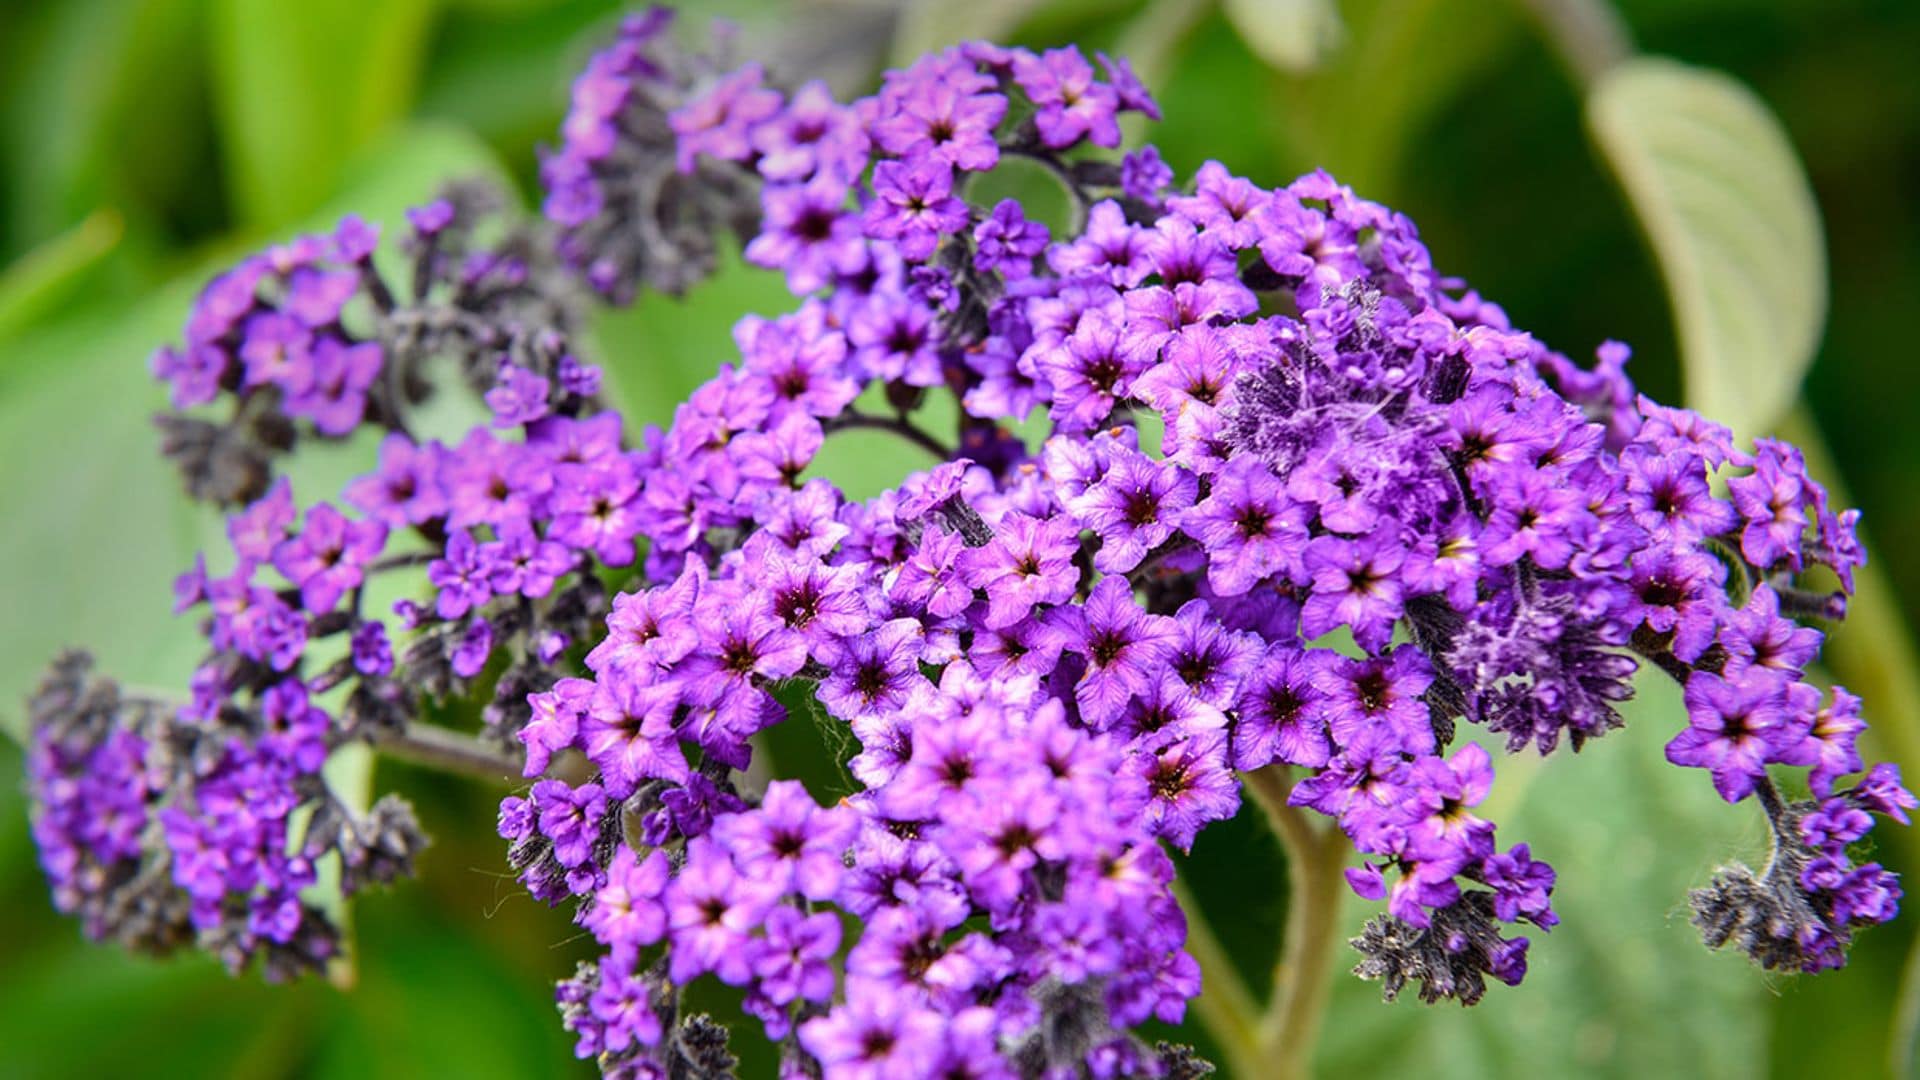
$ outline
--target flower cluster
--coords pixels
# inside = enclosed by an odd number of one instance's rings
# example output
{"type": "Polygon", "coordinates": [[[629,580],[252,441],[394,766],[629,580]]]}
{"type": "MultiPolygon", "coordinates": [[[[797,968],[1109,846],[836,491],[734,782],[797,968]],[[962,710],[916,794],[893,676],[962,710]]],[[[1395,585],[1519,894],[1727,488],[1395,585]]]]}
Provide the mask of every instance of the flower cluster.
{"type": "Polygon", "coordinates": [[[679,405],[667,429],[632,434],[595,400],[598,373],[567,350],[565,288],[470,238],[457,201],[413,215],[414,300],[398,305],[374,268],[364,225],[277,250],[214,283],[162,370],[184,405],[232,394],[235,417],[201,442],[244,449],[240,480],[212,482],[219,453],[187,455],[199,488],[233,503],[234,570],[182,579],[183,604],[207,603],[212,656],[172,719],[58,668],[36,712],[37,827],[58,902],[135,941],[167,937],[121,917],[120,894],[172,874],[140,910],[284,944],[312,922],[286,905],[324,846],[288,843],[282,810],[363,829],[315,775],[330,750],[353,738],[416,754],[452,753],[415,715],[428,696],[474,701],[532,783],[499,810],[510,865],[533,896],[572,910],[602,949],[557,995],[580,1054],[622,1078],[723,1074],[733,1066],[725,1027],[683,1008],[686,986],[709,976],[738,991],[792,1076],[1192,1076],[1205,1064],[1133,1029],[1178,1020],[1201,987],[1169,856],[1255,796],[1279,819],[1315,810],[1360,856],[1346,880],[1386,908],[1356,940],[1360,975],[1465,1003],[1526,973],[1527,926],[1553,928],[1556,872],[1477,813],[1495,781],[1491,747],[1575,750],[1616,728],[1642,660],[1683,684],[1689,724],[1666,749],[1734,803],[1756,795],[1776,836],[1766,873],[1730,867],[1692,901],[1709,945],[1734,941],[1768,967],[1836,967],[1856,929],[1891,918],[1900,891],[1890,872],[1853,860],[1877,813],[1904,821],[1915,802],[1892,767],[1860,759],[1858,701],[1806,678],[1863,558],[1854,527],[1782,442],[1737,446],[1727,428],[1636,394],[1614,342],[1585,368],[1512,327],[1500,309],[1436,270],[1411,221],[1318,173],[1269,189],[1207,162],[1184,185],[1149,147],[1112,161],[1122,112],[1159,113],[1124,61],[969,43],[921,59],[854,103],[676,51],[659,11],[631,19],[576,83],[562,143],[542,164],[555,258],[612,301],[684,285],[711,262],[720,225],[737,230],[747,262],[783,274],[796,308],[736,325],[738,356],[679,405]],[[299,421],[330,437],[367,420],[388,428],[378,468],[344,493],[357,518],[321,502],[301,512],[263,464],[299,421]],[[850,427],[891,431],[933,460],[875,498],[854,500],[814,468],[825,441],[850,427]],[[851,755],[841,798],[750,773],[761,734],[796,711],[851,755]],[[428,351],[456,351],[492,422],[440,443],[406,425],[428,351]],[[970,202],[971,180],[1014,158],[1053,174],[1068,194],[1072,220],[1043,222],[1016,201],[970,202]],[[395,611],[405,648],[361,604],[368,575],[411,567],[426,579],[395,611]],[[944,393],[960,413],[951,441],[928,430],[921,410],[944,393]],[[365,373],[319,381],[318,353],[345,350],[365,373]],[[1774,767],[1805,767],[1810,801],[1783,798],[1774,767]]]}
{"type": "Polygon", "coordinates": [[[395,278],[376,265],[381,230],[351,215],[329,235],[308,235],[248,257],[204,287],[186,323],[183,345],[162,347],[151,358],[152,373],[169,386],[175,412],[159,417],[165,453],[181,468],[190,496],[232,507],[260,498],[272,481],[274,459],[292,449],[302,435],[340,440],[367,422],[406,432],[409,414],[435,388],[429,366],[447,358],[476,393],[500,382],[518,396],[533,392],[529,378],[548,379],[564,393],[592,397],[591,377],[572,369],[561,344],[575,317],[572,290],[557,266],[545,229],[512,226],[500,238],[482,234],[497,228],[500,196],[483,185],[461,182],[432,203],[410,210],[397,257],[406,258],[405,273],[395,278]],[[204,406],[224,407],[225,420],[209,419],[204,406]]]}
{"type": "Polygon", "coordinates": [[[231,397],[233,419],[222,426],[182,412],[161,418],[172,450],[182,430],[216,431],[211,458],[179,453],[194,495],[245,506],[227,519],[228,557],[213,571],[204,555],[175,582],[176,612],[196,611],[209,649],[182,704],[126,697],[79,655],[58,662],[35,701],[32,783],[41,849],[61,907],[83,913],[89,933],[161,950],[197,940],[237,969],[259,955],[272,978],[323,965],[338,949],[338,931],[316,900],[320,861],[336,856],[342,893],[405,875],[425,841],[406,802],[393,795],[360,807],[361,793],[336,791],[321,768],[346,743],[366,743],[500,776],[517,770],[517,760],[447,744],[419,720],[423,698],[473,693],[492,657],[504,657],[485,716],[503,746],[554,662],[605,615],[605,588],[586,564],[598,552],[610,566],[633,562],[632,533],[607,524],[611,471],[625,466],[618,415],[595,411],[599,372],[565,350],[565,278],[528,274],[526,230],[481,246],[489,202],[475,188],[461,187],[410,214],[402,251],[413,258],[412,300],[402,305],[376,265],[377,229],[351,217],[330,235],[305,236],[250,259],[207,286],[187,323],[185,350],[163,349],[155,366],[184,410],[231,397]],[[348,484],[342,503],[297,504],[288,478],[272,479],[272,460],[304,421],[318,437],[342,438],[369,424],[387,429],[377,470],[348,484]],[[431,390],[422,366],[451,356],[463,381],[484,389],[493,428],[524,431],[516,442],[478,425],[453,447],[413,436],[405,414],[431,390]],[[435,593],[425,605],[402,599],[393,610],[413,640],[398,658],[388,620],[368,608],[367,589],[375,579],[424,567],[435,593]],[[356,357],[353,378],[321,388],[330,354],[356,357]],[[267,429],[289,434],[272,444],[249,440],[267,429]]]}
{"type": "MultiPolygon", "coordinates": [[[[641,287],[677,294],[711,272],[717,253],[716,237],[728,228],[750,232],[755,208],[752,190],[723,170],[675,167],[686,162],[667,118],[694,97],[698,87],[724,76],[717,61],[676,47],[666,33],[673,13],[657,7],[621,22],[614,44],[594,55],[573,86],[561,145],[542,156],[545,216],[559,229],[556,253],[603,297],[615,303],[631,302],[641,287]]],[[[762,76],[756,65],[726,77],[736,86],[757,86],[762,76]]],[[[708,98],[708,108],[726,108],[725,99],[708,98]]]]}

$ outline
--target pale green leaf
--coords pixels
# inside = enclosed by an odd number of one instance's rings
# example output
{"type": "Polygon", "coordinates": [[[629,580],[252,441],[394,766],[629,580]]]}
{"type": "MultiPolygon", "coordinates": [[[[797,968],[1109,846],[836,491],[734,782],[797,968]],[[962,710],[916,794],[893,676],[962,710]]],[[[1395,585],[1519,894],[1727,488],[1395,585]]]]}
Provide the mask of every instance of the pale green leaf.
{"type": "Polygon", "coordinates": [[[1223,0],[1223,11],[1250,50],[1271,66],[1288,72],[1300,72],[1314,69],[1343,42],[1344,28],[1336,4],[1331,0],[1223,0]]]}
{"type": "Polygon", "coordinates": [[[1593,137],[1619,179],[1646,233],[1666,280],[1680,340],[1689,405],[1746,436],[1764,432],[1783,415],[1794,399],[1820,339],[1829,297],[1822,226],[1806,176],[1781,125],[1754,92],[1727,75],[1652,57],[1622,63],[1605,74],[1591,90],[1586,112],[1593,137]]]}
{"type": "MultiPolygon", "coordinates": [[[[1554,903],[1564,922],[1549,933],[1531,932],[1530,972],[1520,988],[1493,985],[1475,1008],[1423,1006],[1411,985],[1395,1005],[1381,1003],[1377,984],[1361,982],[1340,969],[1319,1059],[1322,1075],[1371,1075],[1386,1059],[1416,1063],[1420,1076],[1474,1078],[1493,1076],[1615,1077],[1628,1076],[1751,1077],[1766,1074],[1768,977],[1736,952],[1708,952],[1687,920],[1686,891],[1703,884],[1721,861],[1765,859],[1765,820],[1751,803],[1733,807],[1719,800],[1704,772],[1675,768],[1663,759],[1662,746],[1685,722],[1677,688],[1655,673],[1639,679],[1640,698],[1627,707],[1628,725],[1573,755],[1564,748],[1543,762],[1529,752],[1513,758],[1497,754],[1495,792],[1480,812],[1497,823],[1502,847],[1523,841],[1559,871],[1554,903]]],[[[1348,922],[1354,934],[1382,905],[1350,900],[1348,922]]]]}

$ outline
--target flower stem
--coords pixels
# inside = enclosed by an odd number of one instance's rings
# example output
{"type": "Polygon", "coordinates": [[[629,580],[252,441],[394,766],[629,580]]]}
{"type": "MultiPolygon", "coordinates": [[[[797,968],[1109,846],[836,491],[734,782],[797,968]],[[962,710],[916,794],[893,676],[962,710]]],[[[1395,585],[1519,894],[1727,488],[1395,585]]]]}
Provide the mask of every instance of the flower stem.
{"type": "Polygon", "coordinates": [[[942,461],[949,460],[954,456],[954,451],[929,434],[906,419],[877,416],[859,412],[849,409],[826,425],[828,431],[852,428],[865,428],[890,431],[900,435],[942,461]]]}
{"type": "Polygon", "coordinates": [[[520,777],[521,765],[510,757],[487,746],[474,737],[439,727],[415,724],[400,732],[376,734],[370,742],[382,754],[413,764],[498,782],[510,782],[520,777]]]}
{"type": "Polygon", "coordinates": [[[1215,936],[1192,892],[1177,878],[1173,884],[1174,897],[1189,921],[1186,948],[1201,968],[1202,992],[1192,1003],[1194,1013],[1222,1051],[1232,1076],[1259,1076],[1263,1071],[1257,1035],[1259,1007],[1240,977],[1231,956],[1215,936]]]}
{"type": "Polygon", "coordinates": [[[1291,786],[1283,766],[1275,765],[1246,774],[1246,788],[1262,808],[1287,857],[1289,901],[1280,954],[1276,962],[1272,992],[1256,1033],[1256,1054],[1265,1067],[1252,1075],[1290,1078],[1311,1076],[1314,1051],[1329,988],[1329,972],[1338,932],[1345,839],[1335,826],[1317,824],[1286,800],[1291,786]]]}

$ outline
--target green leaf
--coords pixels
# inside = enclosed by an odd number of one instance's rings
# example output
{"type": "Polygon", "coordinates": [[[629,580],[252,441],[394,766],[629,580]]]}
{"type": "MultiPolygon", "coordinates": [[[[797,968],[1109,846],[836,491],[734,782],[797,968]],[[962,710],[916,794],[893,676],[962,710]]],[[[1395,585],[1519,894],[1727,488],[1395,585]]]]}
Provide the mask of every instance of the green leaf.
{"type": "Polygon", "coordinates": [[[1223,10],[1249,48],[1269,65],[1284,71],[1299,72],[1313,69],[1342,44],[1344,29],[1336,4],[1331,0],[1223,0],[1223,10]]]}
{"type": "MultiPolygon", "coordinates": [[[[1640,679],[1640,700],[1629,704],[1628,725],[1575,755],[1563,749],[1549,758],[1496,756],[1497,784],[1482,814],[1497,823],[1502,847],[1524,841],[1559,870],[1554,905],[1565,921],[1550,933],[1531,933],[1530,973],[1517,989],[1494,984],[1476,1007],[1422,1006],[1412,986],[1391,1006],[1379,1001],[1378,987],[1340,971],[1318,1061],[1323,1075],[1368,1075],[1384,1060],[1415,1061],[1422,1076],[1472,1078],[1509,1075],[1749,1077],[1766,1074],[1768,978],[1736,952],[1709,953],[1686,919],[1686,891],[1703,883],[1721,860],[1764,860],[1765,821],[1753,806],[1721,803],[1705,774],[1666,764],[1661,746],[1685,722],[1677,688],[1655,674],[1640,679]]],[[[1354,933],[1381,907],[1354,899],[1348,921],[1354,933]]]]}
{"type": "Polygon", "coordinates": [[[0,44],[0,61],[9,67],[9,93],[0,96],[0,154],[8,165],[0,191],[5,196],[12,239],[28,244],[44,243],[102,206],[111,206],[137,225],[156,204],[175,199],[189,181],[204,193],[204,177],[189,175],[191,158],[181,148],[197,146],[205,129],[200,46],[203,0],[77,0],[43,6],[42,18],[23,10],[18,27],[0,26],[0,40],[13,31],[18,37],[0,44]]]}
{"type": "Polygon", "coordinates": [[[73,291],[86,274],[119,244],[125,230],[122,218],[113,210],[101,209],[88,216],[78,225],[37,248],[0,271],[0,341],[11,337],[43,316],[73,291]]]}
{"type": "Polygon", "coordinates": [[[435,0],[217,0],[214,10],[214,93],[229,177],[242,217],[257,225],[276,227],[313,211],[338,182],[340,162],[371,144],[403,115],[412,100],[435,7],[435,0]]]}
{"type": "Polygon", "coordinates": [[[1591,133],[1627,193],[1662,269],[1678,328],[1689,405],[1749,436],[1767,430],[1791,406],[1820,339],[1828,300],[1826,260],[1820,219],[1806,176],[1780,124],[1752,90],[1727,75],[1656,58],[1641,58],[1614,67],[1595,84],[1586,107],[1591,133]]]}

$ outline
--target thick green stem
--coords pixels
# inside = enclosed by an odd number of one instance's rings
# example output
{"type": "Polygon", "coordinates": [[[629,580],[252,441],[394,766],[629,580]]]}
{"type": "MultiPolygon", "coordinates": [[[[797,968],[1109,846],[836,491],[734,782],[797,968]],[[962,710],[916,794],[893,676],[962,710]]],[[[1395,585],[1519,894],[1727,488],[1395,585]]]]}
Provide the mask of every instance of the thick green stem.
{"type": "Polygon", "coordinates": [[[1214,934],[1193,894],[1177,878],[1173,885],[1174,897],[1189,920],[1186,947],[1201,968],[1202,992],[1192,1003],[1194,1014],[1223,1053],[1228,1070],[1235,1076],[1260,1076],[1264,1072],[1258,1044],[1259,1007],[1244,984],[1233,961],[1214,934]]]}
{"type": "Polygon", "coordinates": [[[1345,839],[1335,826],[1317,824],[1286,801],[1291,785],[1283,766],[1272,766],[1246,774],[1246,788],[1263,809],[1286,855],[1289,881],[1289,903],[1280,954],[1276,962],[1272,993],[1255,1035],[1259,1070],[1248,1075],[1286,1079],[1312,1076],[1314,1051],[1330,985],[1330,967],[1337,947],[1345,839]]]}

